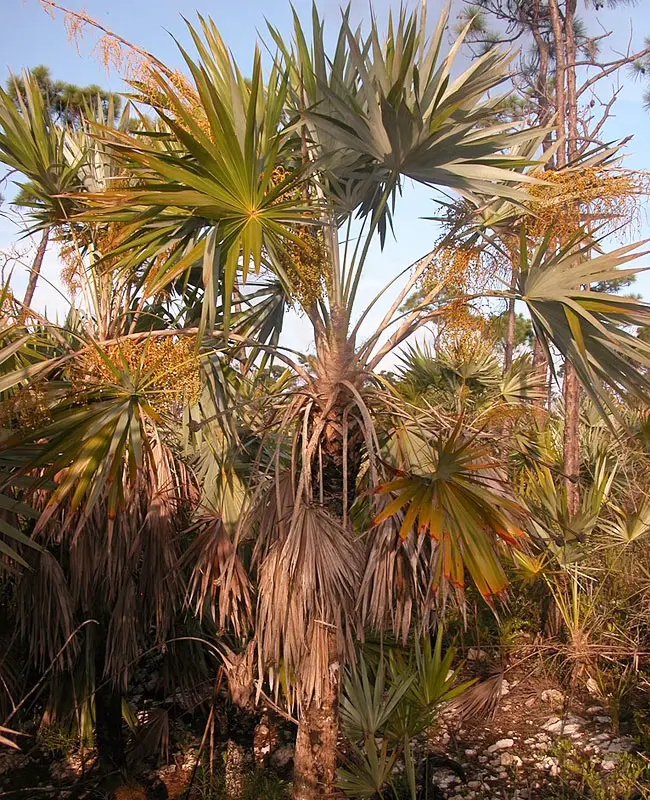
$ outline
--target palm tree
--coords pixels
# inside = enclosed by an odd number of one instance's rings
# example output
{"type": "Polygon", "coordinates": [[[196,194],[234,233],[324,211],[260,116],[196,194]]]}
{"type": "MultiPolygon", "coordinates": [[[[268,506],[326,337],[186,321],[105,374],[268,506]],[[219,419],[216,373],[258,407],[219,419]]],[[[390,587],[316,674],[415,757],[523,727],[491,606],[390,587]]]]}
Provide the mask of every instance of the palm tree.
{"type": "MultiPolygon", "coordinates": [[[[385,357],[428,323],[465,315],[479,297],[526,303],[536,334],[550,355],[551,344],[571,360],[600,410],[611,404],[611,393],[648,388],[636,365],[650,366],[650,347],[624,330],[627,323],[645,324],[650,308],[640,302],[574,288],[607,279],[633,256],[633,247],[590,260],[593,241],[579,228],[566,249],[527,236],[529,187],[540,183],[525,172],[534,155],[524,149],[545,134],[493,123],[502,98],[489,95],[507,76],[509,57],[493,49],[454,78],[452,64],[463,37],[443,56],[447,13],[428,39],[423,13],[399,14],[382,37],[374,19],[367,34],[352,28],[346,12],[330,57],[322,23],[315,9],[310,33],[296,17],[291,45],[271,27],[277,53],[267,71],[257,50],[248,78],[235,63],[210,19],[190,31],[200,59],[185,55],[189,78],[152,61],[134,87],[160,120],[136,134],[106,126],[92,129],[93,146],[114,164],[111,181],[67,198],[79,208],[67,230],[80,289],[91,302],[65,349],[11,376],[15,386],[35,375],[67,381],[51,398],[51,420],[20,439],[39,453],[29,464],[57,483],[36,527],[41,532],[61,513],[81,526],[105,508],[110,534],[158,473],[156,443],[180,438],[198,463],[203,492],[195,511],[205,524],[194,583],[197,607],[209,606],[257,655],[259,689],[283,697],[299,714],[293,797],[308,800],[334,793],[341,666],[354,663],[355,643],[365,628],[390,628],[403,641],[415,624],[427,631],[435,609],[454,596],[461,601],[466,571],[490,603],[508,584],[500,556],[521,541],[528,512],[512,497],[499,452],[471,418],[435,403],[418,403],[387,385],[377,370],[385,357]],[[457,245],[454,229],[363,306],[362,277],[372,266],[372,244],[392,233],[393,210],[406,179],[458,193],[479,215],[495,195],[515,218],[517,280],[504,290],[490,273],[458,284],[446,254],[457,245]],[[287,307],[298,308],[312,325],[314,354],[302,362],[278,339],[287,307]],[[374,333],[361,340],[362,325],[388,297],[389,307],[374,333]],[[183,393],[190,373],[200,362],[201,392],[183,393]],[[401,310],[411,290],[426,282],[420,302],[401,310]],[[287,372],[273,380],[266,369],[280,363],[287,372]],[[160,363],[170,361],[171,383],[160,363]]],[[[527,381],[511,374],[511,395],[523,402],[527,381]]],[[[484,363],[477,372],[489,385],[492,366],[484,363]]]]}
{"type": "MultiPolygon", "coordinates": [[[[126,763],[122,733],[122,700],[132,668],[142,653],[163,646],[173,658],[175,646],[166,644],[176,630],[186,591],[179,569],[180,529],[187,526],[186,510],[195,488],[182,460],[180,446],[165,436],[165,425],[182,402],[198,392],[200,362],[188,339],[174,344],[171,335],[153,340],[139,332],[141,317],[146,316],[148,332],[161,309],[140,302],[138,278],[107,269],[102,257],[115,233],[105,224],[79,224],[71,218],[78,212],[77,200],[61,196],[61,191],[98,191],[123,175],[121,168],[89,131],[92,124],[113,125],[113,113],[60,129],[50,125],[34,80],[27,75],[22,86],[27,95],[16,110],[9,95],[0,96],[2,158],[30,180],[22,188],[33,198],[34,216],[49,230],[53,227],[64,267],[63,282],[70,292],[72,307],[64,326],[51,325],[24,303],[3,295],[3,408],[5,473],[29,476],[28,493],[36,510],[6,500],[7,519],[1,532],[22,546],[19,554],[0,542],[0,549],[26,567],[16,581],[17,613],[15,621],[30,664],[42,670],[52,667],[49,718],[81,727],[91,717],[95,726],[99,760],[109,771],[126,763]],[[22,532],[10,524],[15,516],[28,517],[22,532]],[[56,488],[53,492],[45,488],[56,474],[56,488]],[[179,380],[183,390],[170,389],[179,380]]],[[[131,125],[127,113],[115,123],[118,130],[131,125]]]]}

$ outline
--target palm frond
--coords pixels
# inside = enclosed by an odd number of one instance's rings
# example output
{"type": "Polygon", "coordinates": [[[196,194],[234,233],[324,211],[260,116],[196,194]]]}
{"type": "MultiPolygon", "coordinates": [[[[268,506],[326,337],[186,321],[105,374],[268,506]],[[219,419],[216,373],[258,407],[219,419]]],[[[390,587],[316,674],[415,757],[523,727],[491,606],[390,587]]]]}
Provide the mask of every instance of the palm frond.
{"type": "Polygon", "coordinates": [[[646,325],[650,320],[650,305],[637,299],[593,291],[587,287],[599,282],[632,276],[641,271],[640,267],[621,269],[623,265],[642,255],[637,252],[638,245],[629,245],[600,256],[592,258],[593,243],[579,234],[563,246],[557,247],[553,242],[553,231],[549,231],[544,240],[530,252],[525,232],[522,228],[520,255],[521,267],[518,298],[527,304],[536,335],[543,346],[552,369],[554,363],[550,347],[554,345],[574,367],[586,392],[600,411],[617,413],[613,396],[630,394],[643,400],[650,388],[650,381],[644,371],[650,364],[650,347],[630,332],[630,325],[646,325]]]}
{"type": "Polygon", "coordinates": [[[286,524],[258,565],[258,603],[256,625],[262,665],[276,675],[282,664],[289,687],[294,674],[297,685],[291,692],[298,702],[309,702],[313,697],[318,702],[328,669],[332,640],[340,654],[352,655],[354,636],[357,628],[355,606],[361,570],[359,545],[351,533],[321,507],[301,505],[290,524],[286,524]]]}
{"type": "Polygon", "coordinates": [[[522,537],[526,511],[509,494],[499,465],[476,440],[463,433],[460,422],[451,433],[435,438],[420,456],[420,463],[395,470],[398,478],[376,488],[376,493],[389,495],[393,498],[375,518],[376,526],[400,511],[404,514],[399,535],[404,538],[426,532],[431,539],[431,582],[435,589],[444,589],[449,582],[459,591],[463,589],[465,567],[484,598],[489,599],[503,591],[508,583],[497,553],[497,542],[502,542],[514,547],[522,537]]]}

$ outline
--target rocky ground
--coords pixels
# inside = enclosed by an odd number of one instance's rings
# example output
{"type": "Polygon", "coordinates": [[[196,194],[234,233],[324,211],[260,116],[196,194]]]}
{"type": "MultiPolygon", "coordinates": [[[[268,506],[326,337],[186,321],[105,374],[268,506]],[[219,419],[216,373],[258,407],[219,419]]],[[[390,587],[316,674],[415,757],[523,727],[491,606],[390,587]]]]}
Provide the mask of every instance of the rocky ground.
{"type": "Polygon", "coordinates": [[[464,779],[451,770],[439,770],[433,780],[448,800],[529,800],[553,797],[564,798],[597,797],[606,800],[620,798],[650,798],[650,786],[644,786],[647,760],[637,752],[636,742],[631,736],[613,733],[612,720],[601,704],[587,693],[584,698],[570,697],[553,685],[546,686],[536,678],[503,679],[500,700],[492,717],[474,723],[470,720],[460,720],[453,708],[444,712],[430,742],[431,749],[448,754],[463,767],[464,779]]]}
{"type": "MultiPolygon", "coordinates": [[[[541,800],[551,798],[608,800],[650,798],[650,767],[631,736],[613,732],[614,725],[603,704],[586,690],[583,697],[569,696],[557,686],[533,676],[509,672],[500,685],[501,690],[492,716],[461,718],[456,708],[449,707],[443,711],[428,743],[428,750],[454,760],[455,771],[435,765],[433,776],[437,796],[453,800],[541,800]]],[[[51,762],[40,749],[34,748],[29,754],[0,753],[0,798],[67,798],[73,800],[98,796],[83,781],[80,764],[73,758],[51,762]]],[[[142,800],[156,796],[183,797],[196,760],[191,748],[183,754],[177,754],[173,763],[150,775],[149,785],[162,784],[166,787],[159,795],[136,787],[123,787],[116,796],[121,800],[142,800]]],[[[290,749],[285,742],[273,755],[279,755],[290,749]]]]}

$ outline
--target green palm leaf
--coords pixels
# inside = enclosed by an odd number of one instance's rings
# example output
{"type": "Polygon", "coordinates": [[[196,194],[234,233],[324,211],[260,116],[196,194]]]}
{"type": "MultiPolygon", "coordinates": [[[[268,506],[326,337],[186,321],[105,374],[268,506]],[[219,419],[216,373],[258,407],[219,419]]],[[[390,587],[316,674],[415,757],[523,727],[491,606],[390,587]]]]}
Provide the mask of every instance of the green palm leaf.
{"type": "Polygon", "coordinates": [[[399,535],[403,538],[426,532],[432,539],[431,580],[435,588],[443,588],[449,583],[462,592],[466,568],[482,595],[488,599],[504,590],[508,583],[497,553],[497,543],[501,541],[513,546],[521,539],[526,511],[507,493],[499,465],[475,439],[463,433],[460,422],[450,434],[437,436],[430,444],[419,449],[419,463],[407,465],[406,469],[395,470],[399,477],[376,488],[378,494],[390,494],[393,498],[375,518],[374,525],[379,524],[399,512],[404,512],[399,535]]]}
{"type": "Polygon", "coordinates": [[[79,187],[78,168],[84,156],[82,152],[71,163],[67,149],[69,132],[53,124],[36,79],[30,73],[25,73],[15,101],[8,93],[0,88],[0,160],[28,180],[18,184],[21,190],[20,197],[21,204],[30,208],[40,228],[68,219],[74,204],[70,199],[62,198],[63,194],[75,191],[79,187]]]}
{"type": "Polygon", "coordinates": [[[531,251],[522,228],[520,251],[521,265],[517,298],[524,301],[528,308],[536,335],[544,347],[552,369],[554,363],[550,348],[552,344],[573,364],[586,391],[601,412],[608,408],[616,414],[615,404],[611,392],[619,396],[629,393],[645,401],[650,385],[650,380],[641,368],[650,368],[650,347],[629,330],[630,325],[646,325],[650,323],[650,305],[637,299],[592,291],[588,287],[599,282],[623,278],[639,273],[641,267],[621,269],[623,265],[645,254],[637,252],[639,245],[629,245],[592,259],[593,242],[580,234],[562,247],[553,245],[553,232],[549,231],[543,242],[531,251]]]}

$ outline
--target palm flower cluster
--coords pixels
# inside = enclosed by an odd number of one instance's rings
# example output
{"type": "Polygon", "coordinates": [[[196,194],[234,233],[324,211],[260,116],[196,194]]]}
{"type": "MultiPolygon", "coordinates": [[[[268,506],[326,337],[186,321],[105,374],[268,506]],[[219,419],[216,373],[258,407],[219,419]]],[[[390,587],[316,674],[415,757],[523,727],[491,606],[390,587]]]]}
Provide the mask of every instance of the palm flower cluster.
{"type": "Polygon", "coordinates": [[[77,293],[81,287],[83,274],[85,269],[84,260],[84,251],[92,249],[95,257],[101,259],[101,265],[103,269],[111,269],[119,260],[119,256],[104,256],[111,253],[119,246],[124,226],[118,223],[112,223],[97,225],[87,231],[85,236],[80,237],[75,231],[70,235],[62,229],[58,230],[59,252],[59,257],[63,264],[60,275],[65,286],[73,295],[77,293]]]}
{"type": "Polygon", "coordinates": [[[462,244],[442,248],[418,281],[421,291],[426,294],[444,282],[444,296],[445,303],[438,320],[440,344],[455,345],[466,339],[467,345],[471,350],[475,342],[483,341],[487,332],[484,318],[475,311],[467,299],[468,294],[479,291],[486,286],[500,269],[500,265],[492,252],[463,242],[462,244]]]}
{"type": "MultiPolygon", "coordinates": [[[[329,264],[322,230],[313,225],[297,225],[291,232],[295,238],[284,237],[282,248],[278,250],[276,257],[280,267],[290,281],[292,299],[304,307],[310,306],[323,296],[329,277],[329,264]]],[[[278,166],[273,170],[272,183],[277,186],[287,178],[288,172],[284,167],[278,166]]],[[[295,188],[281,195],[280,199],[299,199],[300,189],[295,188]]]]}
{"type": "Polygon", "coordinates": [[[323,239],[322,232],[312,226],[297,226],[294,232],[296,240],[286,239],[283,248],[278,252],[277,256],[280,266],[290,280],[292,288],[292,298],[304,307],[312,305],[315,301],[321,298],[326,285],[328,271],[327,266],[327,254],[323,239]]]}
{"type": "Polygon", "coordinates": [[[445,282],[447,293],[453,296],[464,294],[478,276],[481,265],[481,253],[479,249],[468,245],[460,245],[442,248],[420,279],[420,286],[426,292],[441,282],[445,282]]]}
{"type": "Polygon", "coordinates": [[[176,114],[168,99],[168,95],[162,88],[161,83],[167,82],[171,85],[177,101],[189,115],[193,121],[208,138],[212,139],[212,131],[198,93],[189,80],[181,71],[163,69],[162,65],[156,64],[149,60],[144,60],[137,64],[132,71],[131,83],[140,93],[142,102],[156,109],[164,110],[167,114],[171,114],[181,127],[187,130],[188,126],[183,121],[183,114],[176,114]]]}
{"type": "Polygon", "coordinates": [[[595,167],[584,167],[579,169],[537,171],[533,176],[542,179],[544,183],[534,184],[528,189],[532,199],[531,212],[527,220],[529,234],[535,239],[541,239],[552,226],[561,241],[566,241],[581,227],[587,224],[612,230],[633,221],[637,213],[639,197],[649,192],[648,175],[644,172],[608,169],[595,167]]]}
{"type": "Polygon", "coordinates": [[[200,359],[193,337],[150,337],[143,339],[122,339],[107,345],[97,343],[83,351],[69,369],[70,380],[77,391],[92,391],[98,387],[105,391],[111,386],[143,396],[157,412],[176,413],[184,407],[198,402],[201,388],[200,373],[200,359]]]}
{"type": "Polygon", "coordinates": [[[47,394],[42,383],[36,383],[6,397],[0,405],[0,423],[9,427],[14,427],[22,431],[35,430],[49,421],[50,417],[47,394]]]}

